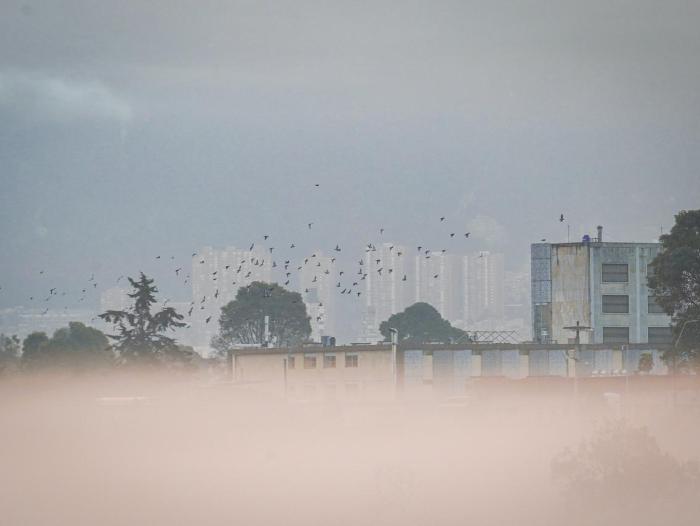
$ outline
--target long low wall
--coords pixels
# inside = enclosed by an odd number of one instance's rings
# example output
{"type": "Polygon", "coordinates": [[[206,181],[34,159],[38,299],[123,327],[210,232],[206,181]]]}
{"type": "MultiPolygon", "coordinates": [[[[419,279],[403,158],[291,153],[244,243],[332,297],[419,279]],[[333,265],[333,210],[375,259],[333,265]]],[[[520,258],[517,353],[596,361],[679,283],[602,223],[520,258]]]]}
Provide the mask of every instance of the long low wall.
{"type": "Polygon", "coordinates": [[[399,347],[396,353],[396,364],[392,359],[392,348],[387,345],[364,346],[322,347],[317,346],[285,349],[244,349],[233,352],[233,373],[236,380],[243,382],[283,382],[287,387],[311,390],[313,385],[323,385],[325,389],[333,390],[339,386],[348,391],[396,384],[405,389],[424,385],[443,386],[460,385],[470,378],[495,377],[518,379],[529,377],[601,377],[622,376],[639,374],[640,357],[645,353],[651,355],[652,363],[651,375],[663,375],[669,372],[662,359],[664,347],[644,344],[633,346],[615,347],[600,345],[582,345],[576,352],[571,346],[557,345],[501,345],[473,344],[468,346],[446,346],[426,345],[419,348],[399,347]]]}

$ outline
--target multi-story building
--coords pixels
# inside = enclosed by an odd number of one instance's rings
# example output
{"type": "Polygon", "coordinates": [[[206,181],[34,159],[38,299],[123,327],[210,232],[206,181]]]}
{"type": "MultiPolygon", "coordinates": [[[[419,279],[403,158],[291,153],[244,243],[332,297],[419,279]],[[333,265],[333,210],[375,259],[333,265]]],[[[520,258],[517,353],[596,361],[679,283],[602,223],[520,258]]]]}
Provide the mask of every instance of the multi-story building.
{"type": "Polygon", "coordinates": [[[101,312],[105,312],[109,310],[123,311],[128,309],[134,301],[129,298],[127,290],[119,287],[113,287],[103,291],[100,295],[100,304],[101,312]]]}
{"type": "Polygon", "coordinates": [[[326,256],[321,252],[317,251],[303,263],[299,276],[299,289],[306,307],[310,320],[312,331],[311,337],[312,341],[320,341],[322,336],[334,336],[336,328],[335,295],[336,284],[342,280],[332,257],[326,256]]]}
{"type": "Polygon", "coordinates": [[[262,249],[244,250],[231,247],[221,250],[205,247],[192,256],[192,270],[191,277],[193,298],[192,311],[188,317],[192,330],[192,341],[198,346],[207,346],[218,331],[218,324],[221,308],[236,297],[239,288],[250,284],[255,281],[272,282],[272,257],[262,249]]]}
{"type": "Polygon", "coordinates": [[[364,278],[365,284],[362,341],[368,342],[377,341],[379,325],[393,314],[400,312],[413,303],[413,296],[411,286],[413,280],[409,258],[406,253],[406,247],[389,243],[385,243],[367,251],[363,257],[364,278]]]}
{"type": "Polygon", "coordinates": [[[500,253],[492,253],[485,250],[475,255],[467,256],[463,259],[463,266],[465,274],[464,283],[466,290],[463,301],[464,317],[471,324],[488,320],[502,321],[504,317],[504,256],[500,253]]]}
{"type": "Polygon", "coordinates": [[[463,316],[465,299],[462,293],[464,289],[461,285],[463,275],[461,266],[463,258],[439,252],[417,255],[415,259],[415,301],[428,303],[438,311],[442,317],[454,323],[460,324],[463,316]]]}
{"type": "Polygon", "coordinates": [[[670,319],[659,307],[647,287],[647,277],[652,270],[650,265],[660,248],[658,243],[602,242],[602,227],[599,227],[598,237],[591,240],[587,235],[582,242],[553,244],[539,243],[531,245],[532,308],[533,339],[538,342],[568,343],[574,340],[574,331],[565,328],[578,324],[591,329],[581,331],[580,342],[585,343],[605,343],[616,344],[639,343],[667,343],[671,341],[670,319]]]}

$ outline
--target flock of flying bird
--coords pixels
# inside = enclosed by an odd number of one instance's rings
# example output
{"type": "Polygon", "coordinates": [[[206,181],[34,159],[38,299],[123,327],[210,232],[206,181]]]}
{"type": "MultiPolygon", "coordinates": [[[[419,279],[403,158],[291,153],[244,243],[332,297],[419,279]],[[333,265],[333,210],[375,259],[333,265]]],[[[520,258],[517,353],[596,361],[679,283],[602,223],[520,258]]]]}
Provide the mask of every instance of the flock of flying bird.
{"type": "MultiPolygon", "coordinates": [[[[237,265],[227,265],[222,269],[216,269],[210,273],[209,278],[214,282],[232,278],[230,287],[220,287],[229,290],[233,287],[248,285],[255,277],[256,269],[266,269],[266,264],[273,269],[281,269],[284,277],[278,281],[286,287],[290,285],[294,270],[300,272],[308,265],[318,267],[318,274],[314,273],[311,283],[316,283],[320,279],[330,279],[331,274],[336,274],[337,282],[335,287],[340,295],[361,297],[362,291],[356,290],[372,271],[380,277],[394,273],[394,268],[385,267],[381,257],[374,257],[378,247],[371,242],[364,247],[365,256],[358,261],[358,271],[349,279],[345,271],[322,267],[320,260],[315,253],[310,256],[302,257],[298,263],[292,263],[292,258],[281,259],[279,264],[275,258],[275,246],[268,246],[263,249],[252,242],[249,248],[250,257],[239,261],[237,265]],[[375,266],[374,270],[367,270],[371,266],[375,266]]],[[[187,310],[187,316],[191,319],[195,310],[206,310],[209,302],[218,309],[221,303],[218,299],[220,294],[220,289],[216,287],[212,297],[193,298],[187,310]]],[[[66,298],[68,291],[59,291],[57,287],[53,286],[48,288],[47,296],[41,298],[29,297],[30,302],[40,302],[45,305],[41,314],[49,313],[49,304],[55,299],[66,298]]],[[[174,266],[175,255],[168,257],[174,268],[169,269],[185,286],[192,281],[191,274],[184,274],[182,265],[174,266]]],[[[89,290],[97,290],[98,284],[93,273],[81,289],[77,302],[81,303],[85,301],[89,290]]],[[[434,252],[426,247],[417,245],[417,254],[429,260],[434,252]]],[[[192,266],[206,263],[206,259],[200,257],[197,252],[192,252],[192,266]]],[[[262,242],[271,242],[272,236],[265,233],[262,237],[262,242]]],[[[332,250],[336,255],[343,250],[337,243],[332,250]]],[[[126,276],[121,275],[116,280],[116,286],[120,285],[126,276]]],[[[471,232],[463,232],[459,237],[469,239],[471,232]]],[[[438,218],[441,225],[447,223],[447,218],[443,216],[438,218]]],[[[447,232],[450,240],[457,236],[457,232],[447,232]]],[[[378,228],[380,238],[385,234],[385,228],[378,228]]],[[[307,229],[312,230],[315,222],[307,222],[307,229]]],[[[330,257],[330,264],[334,267],[337,257],[330,257]]],[[[288,244],[290,250],[295,249],[297,245],[293,242],[288,244]]],[[[208,314],[204,321],[208,324],[213,316],[208,314]]],[[[401,258],[404,253],[397,249],[396,256],[401,258]]],[[[409,276],[402,274],[401,281],[406,282],[409,276]]],[[[269,297],[275,288],[270,288],[265,295],[269,297]]],[[[39,270],[39,276],[46,276],[45,270],[39,270]]],[[[563,213],[559,218],[560,224],[565,221],[563,213]]],[[[388,245],[389,252],[393,254],[394,246],[388,245]]],[[[448,249],[442,248],[438,253],[445,254],[448,249]]],[[[155,260],[165,260],[160,255],[156,255],[155,260]]],[[[304,294],[309,294],[309,288],[304,288],[304,294]]],[[[166,299],[162,305],[167,305],[171,299],[166,299]]],[[[434,274],[433,278],[438,279],[440,274],[434,274]]],[[[316,189],[321,185],[315,184],[316,189]]]]}

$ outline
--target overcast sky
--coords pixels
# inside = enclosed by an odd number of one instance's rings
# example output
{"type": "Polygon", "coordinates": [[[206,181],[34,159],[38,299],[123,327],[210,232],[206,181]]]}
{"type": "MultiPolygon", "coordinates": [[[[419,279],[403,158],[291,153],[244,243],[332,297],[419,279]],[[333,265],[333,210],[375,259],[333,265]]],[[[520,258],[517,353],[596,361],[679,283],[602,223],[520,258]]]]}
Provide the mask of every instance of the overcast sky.
{"type": "Polygon", "coordinates": [[[28,295],[45,293],[48,285],[76,289],[94,272],[106,287],[118,276],[144,270],[157,275],[165,292],[186,300],[186,290],[176,290],[171,268],[153,259],[160,254],[188,264],[191,252],[204,245],[245,247],[269,233],[278,248],[294,241],[304,251],[341,245],[347,258],[361,255],[364,242],[385,240],[459,251],[505,251],[509,268],[526,268],[530,242],[566,240],[566,227],[557,220],[564,212],[574,239],[603,223],[608,240],[652,241],[680,208],[700,208],[700,2],[683,1],[430,1],[362,2],[86,1],[3,1],[0,11],[0,307],[28,304],[28,295]],[[449,241],[449,232],[472,231],[470,240],[449,241]]]}

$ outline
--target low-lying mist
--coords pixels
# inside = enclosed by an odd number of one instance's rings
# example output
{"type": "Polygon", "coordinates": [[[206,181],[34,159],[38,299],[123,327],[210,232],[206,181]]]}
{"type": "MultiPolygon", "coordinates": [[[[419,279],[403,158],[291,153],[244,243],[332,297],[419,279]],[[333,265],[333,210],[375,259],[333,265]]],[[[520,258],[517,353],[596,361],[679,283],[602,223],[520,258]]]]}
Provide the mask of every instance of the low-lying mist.
{"type": "Polygon", "coordinates": [[[194,377],[105,375],[73,377],[24,376],[0,379],[0,525],[234,524],[253,525],[367,524],[414,525],[519,524],[614,524],[619,525],[696,524],[700,513],[699,475],[693,459],[700,457],[700,413],[695,405],[671,405],[667,396],[655,392],[613,404],[603,399],[518,395],[517,390],[445,400],[435,397],[409,401],[365,398],[314,400],[288,399],[254,384],[240,385],[194,377]]]}

